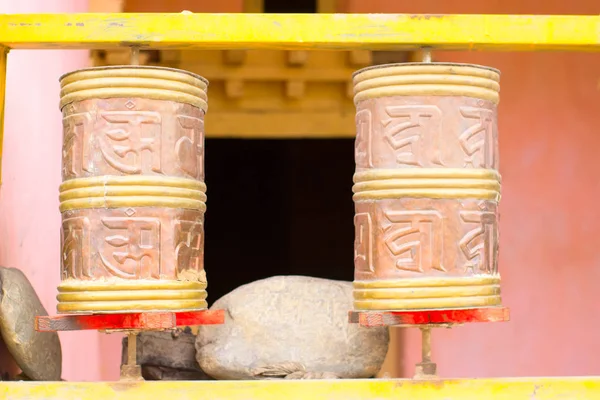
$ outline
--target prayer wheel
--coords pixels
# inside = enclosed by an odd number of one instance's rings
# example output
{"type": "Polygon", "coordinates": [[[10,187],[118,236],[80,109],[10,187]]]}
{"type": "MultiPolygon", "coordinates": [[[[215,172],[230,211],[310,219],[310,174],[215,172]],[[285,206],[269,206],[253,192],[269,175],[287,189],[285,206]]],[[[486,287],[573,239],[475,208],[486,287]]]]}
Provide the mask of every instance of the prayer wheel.
{"type": "Polygon", "coordinates": [[[497,107],[499,100],[499,70],[475,65],[442,63],[409,63],[369,67],[358,71],[353,76],[355,96],[357,135],[355,145],[356,172],[354,176],[355,228],[355,252],[354,306],[356,310],[417,310],[496,306],[501,305],[500,278],[498,271],[498,208],[501,180],[498,171],[498,146],[497,107]]]}
{"type": "Polygon", "coordinates": [[[204,232],[203,228],[206,196],[204,180],[204,116],[207,110],[207,81],[200,76],[176,69],[140,66],[119,66],[85,69],[68,73],[60,78],[61,92],[60,106],[63,117],[62,183],[60,187],[60,210],[62,214],[61,245],[61,282],[58,288],[58,313],[123,313],[157,311],[192,311],[206,308],[206,277],[203,264],[204,232]]]}

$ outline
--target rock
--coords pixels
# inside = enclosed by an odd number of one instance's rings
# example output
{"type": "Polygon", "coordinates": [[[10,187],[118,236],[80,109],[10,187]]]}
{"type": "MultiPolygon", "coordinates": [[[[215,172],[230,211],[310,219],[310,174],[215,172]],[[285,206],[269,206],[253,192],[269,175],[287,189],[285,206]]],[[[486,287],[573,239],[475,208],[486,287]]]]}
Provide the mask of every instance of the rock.
{"type": "Polygon", "coordinates": [[[371,378],[380,370],[387,352],[389,337],[387,328],[364,328],[348,322],[348,312],[353,308],[352,283],[300,276],[277,276],[241,286],[218,300],[212,305],[211,309],[224,309],[226,313],[225,325],[200,326],[196,342],[197,359],[202,371],[216,379],[253,379],[276,378],[310,379],[331,378],[371,378]]]}
{"type": "Polygon", "coordinates": [[[19,269],[0,267],[0,333],[6,346],[25,376],[36,381],[61,381],[61,372],[62,358],[60,341],[56,332],[35,332],[35,317],[48,315],[35,291],[24,274],[19,269]]]}
{"type": "Polygon", "coordinates": [[[166,380],[170,381],[177,380],[189,381],[198,380],[210,380],[210,378],[202,372],[177,369],[172,368],[148,365],[144,365],[142,368],[142,376],[146,381],[155,380],[166,380]]]}
{"type": "MultiPolygon", "coordinates": [[[[200,368],[195,357],[196,352],[194,345],[196,337],[189,328],[176,331],[150,331],[140,333],[137,337],[137,362],[142,368],[142,376],[148,380],[211,380],[200,368]]],[[[122,340],[122,364],[127,362],[127,337],[122,340]]]]}

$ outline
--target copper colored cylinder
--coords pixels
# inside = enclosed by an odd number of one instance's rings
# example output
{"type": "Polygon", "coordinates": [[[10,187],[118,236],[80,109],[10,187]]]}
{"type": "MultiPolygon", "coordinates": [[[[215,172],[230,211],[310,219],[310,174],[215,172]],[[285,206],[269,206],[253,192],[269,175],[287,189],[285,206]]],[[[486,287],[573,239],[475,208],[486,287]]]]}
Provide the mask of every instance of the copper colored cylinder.
{"type": "Polygon", "coordinates": [[[499,70],[473,65],[438,63],[409,63],[371,67],[358,71],[354,76],[357,136],[355,146],[356,172],[354,176],[355,228],[355,256],[354,305],[356,310],[412,310],[496,306],[501,304],[498,264],[498,205],[500,193],[497,117],[497,107],[499,99],[499,70]]]}
{"type": "Polygon", "coordinates": [[[61,107],[63,118],[63,182],[60,187],[60,210],[62,214],[61,245],[61,282],[58,288],[58,313],[125,313],[147,311],[177,311],[200,310],[206,308],[206,277],[203,264],[204,240],[203,228],[206,196],[204,180],[204,116],[207,109],[207,82],[204,78],[181,70],[154,67],[124,66],[80,70],[61,76],[61,107]]]}

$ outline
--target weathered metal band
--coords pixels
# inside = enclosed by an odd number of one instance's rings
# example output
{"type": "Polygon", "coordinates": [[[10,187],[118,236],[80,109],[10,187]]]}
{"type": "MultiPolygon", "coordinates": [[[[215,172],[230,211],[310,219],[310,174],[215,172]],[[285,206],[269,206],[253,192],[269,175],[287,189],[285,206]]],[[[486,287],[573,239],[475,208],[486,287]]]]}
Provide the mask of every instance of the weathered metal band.
{"type": "Polygon", "coordinates": [[[62,282],[58,287],[58,311],[62,313],[84,313],[88,312],[101,313],[111,313],[145,311],[159,311],[163,310],[180,311],[203,309],[207,307],[206,299],[207,295],[206,288],[206,282],[195,281],[157,280],[143,280],[127,281],[114,279],[93,281],[81,281],[70,279],[62,282]]]}
{"type": "Polygon", "coordinates": [[[495,295],[493,296],[480,296],[466,297],[458,296],[433,298],[413,299],[400,299],[354,300],[354,308],[358,310],[406,310],[429,309],[447,309],[473,307],[488,307],[501,305],[501,295],[495,295]]]}
{"type": "Polygon", "coordinates": [[[425,309],[475,307],[501,305],[501,299],[500,278],[496,277],[488,277],[440,278],[422,278],[395,280],[367,281],[354,281],[354,308],[364,310],[425,309]]]}
{"type": "Polygon", "coordinates": [[[65,182],[60,186],[60,211],[90,208],[142,207],[142,206],[192,209],[204,212],[206,208],[206,185],[202,182],[190,179],[167,177],[141,176],[104,176],[98,177],[73,179],[65,182]]]}
{"type": "Polygon", "coordinates": [[[372,190],[364,189],[359,191],[353,188],[356,193],[352,196],[354,201],[369,200],[394,199],[403,198],[421,198],[444,199],[475,199],[488,200],[498,202],[500,198],[500,192],[496,190],[469,188],[411,188],[407,186],[409,188],[390,189],[386,188],[381,182],[372,182],[372,190]]]}
{"type": "Polygon", "coordinates": [[[110,314],[115,313],[131,313],[153,311],[194,311],[208,308],[206,300],[132,300],[110,301],[93,301],[65,302],[59,302],[56,310],[60,313],[71,313],[75,314],[82,313],[110,314]]]}
{"type": "Polygon", "coordinates": [[[496,104],[499,102],[499,72],[493,69],[474,65],[438,63],[409,63],[407,64],[394,64],[371,67],[357,71],[354,75],[354,100],[355,104],[367,99],[397,96],[466,96],[491,101],[496,104]]]}
{"type": "Polygon", "coordinates": [[[141,66],[120,66],[114,67],[91,68],[75,71],[60,77],[61,91],[60,109],[73,102],[90,99],[123,98],[141,98],[171,101],[193,105],[207,112],[207,89],[208,83],[204,78],[186,71],[168,68],[141,66]]]}
{"type": "Polygon", "coordinates": [[[486,276],[460,277],[444,277],[386,280],[368,281],[354,281],[354,305],[356,309],[366,310],[425,309],[476,307],[501,305],[500,276],[486,276]]]}
{"type": "Polygon", "coordinates": [[[206,299],[206,291],[190,290],[185,290],[179,289],[177,290],[163,290],[129,291],[117,292],[110,290],[110,291],[74,292],[58,293],[57,300],[62,303],[68,302],[103,301],[130,301],[143,299],[144,300],[183,300],[206,299]]]}
{"type": "Polygon", "coordinates": [[[92,187],[71,190],[60,193],[59,198],[61,202],[86,198],[107,197],[136,197],[145,196],[172,197],[193,200],[206,201],[206,195],[201,191],[179,188],[156,186],[120,186],[112,187],[108,185],[92,187]]]}
{"type": "Polygon", "coordinates": [[[118,292],[112,291],[78,292],[71,292],[57,295],[57,300],[62,303],[75,302],[83,302],[90,301],[94,302],[111,301],[139,301],[162,300],[197,300],[206,298],[206,291],[176,290],[171,291],[163,290],[158,290],[154,291],[130,291],[118,292]]]}
{"type": "Polygon", "coordinates": [[[183,280],[133,280],[101,279],[92,281],[88,281],[69,279],[62,281],[59,286],[59,292],[64,293],[86,291],[92,292],[105,291],[141,291],[164,290],[170,291],[177,290],[203,290],[207,288],[206,279],[204,275],[200,280],[189,281],[183,280]]]}
{"type": "Polygon", "coordinates": [[[59,208],[61,212],[83,209],[104,208],[108,209],[132,207],[160,207],[195,210],[205,212],[206,206],[204,202],[199,200],[189,199],[174,197],[142,196],[125,196],[119,197],[103,196],[101,197],[90,197],[64,201],[60,203],[59,208]]]}
{"type": "Polygon", "coordinates": [[[358,183],[353,186],[353,191],[356,193],[375,190],[398,189],[460,189],[480,189],[491,190],[499,192],[500,188],[500,183],[496,180],[481,180],[471,179],[467,180],[451,179],[395,179],[393,180],[377,180],[358,183]]]}
{"type": "Polygon", "coordinates": [[[83,178],[70,179],[60,184],[59,189],[60,192],[92,186],[103,186],[107,185],[114,186],[157,186],[181,188],[206,192],[206,186],[204,182],[195,179],[191,179],[167,176],[153,176],[141,175],[119,176],[103,175],[105,176],[98,176],[83,178]]]}
{"type": "Polygon", "coordinates": [[[500,295],[500,287],[498,283],[497,285],[466,286],[448,287],[420,287],[418,292],[415,292],[414,288],[376,289],[355,289],[353,295],[356,300],[385,300],[394,299],[396,300],[447,297],[455,296],[460,297],[500,295]]]}
{"type": "Polygon", "coordinates": [[[357,201],[366,200],[389,199],[407,197],[420,198],[469,198],[486,200],[499,201],[501,187],[499,174],[493,170],[440,169],[411,169],[383,170],[369,170],[358,172],[354,175],[353,199],[357,201]]]}
{"type": "Polygon", "coordinates": [[[452,287],[468,286],[496,285],[500,283],[500,279],[499,275],[479,275],[477,276],[465,277],[461,276],[447,277],[416,278],[414,279],[387,279],[367,281],[356,280],[352,283],[355,289],[385,289],[423,287],[443,287],[454,286],[452,287]]]}
{"type": "Polygon", "coordinates": [[[450,168],[428,168],[424,169],[410,168],[405,169],[363,169],[353,175],[353,181],[356,183],[375,180],[392,179],[460,179],[493,180],[501,182],[501,176],[496,170],[488,169],[472,169],[450,168]]]}

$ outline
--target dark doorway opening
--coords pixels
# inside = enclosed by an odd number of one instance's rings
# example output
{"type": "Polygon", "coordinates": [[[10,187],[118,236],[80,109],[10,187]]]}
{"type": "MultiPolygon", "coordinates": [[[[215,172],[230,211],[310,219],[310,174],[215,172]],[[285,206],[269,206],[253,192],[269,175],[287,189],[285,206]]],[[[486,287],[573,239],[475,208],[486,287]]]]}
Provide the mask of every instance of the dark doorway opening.
{"type": "Polygon", "coordinates": [[[209,304],[242,284],[276,275],[303,275],[351,281],[353,277],[353,251],[354,229],[353,225],[352,176],[354,172],[354,141],[350,139],[271,140],[207,139],[205,164],[208,201],[205,226],[205,264],[207,272],[209,304]]]}
{"type": "Polygon", "coordinates": [[[263,4],[265,13],[317,13],[317,0],[265,0],[263,4]]]}

